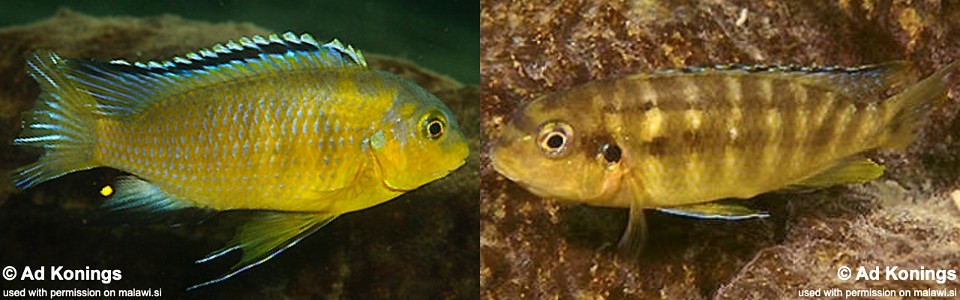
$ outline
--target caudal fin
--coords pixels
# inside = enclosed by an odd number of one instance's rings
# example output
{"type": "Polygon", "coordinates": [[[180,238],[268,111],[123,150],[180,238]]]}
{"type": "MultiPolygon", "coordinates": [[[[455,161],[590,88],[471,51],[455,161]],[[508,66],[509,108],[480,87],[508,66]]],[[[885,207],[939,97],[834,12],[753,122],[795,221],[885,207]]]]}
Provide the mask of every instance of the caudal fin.
{"type": "Polygon", "coordinates": [[[63,69],[63,60],[53,52],[41,50],[28,59],[28,72],[40,85],[42,91],[32,110],[23,115],[23,129],[18,138],[13,141],[13,145],[26,145],[44,148],[45,152],[37,161],[16,170],[13,176],[15,184],[19,187],[25,189],[71,172],[93,168],[98,166],[93,156],[96,133],[96,119],[93,111],[96,105],[95,100],[89,95],[77,89],[71,79],[67,77],[63,69]]]}
{"type": "Polygon", "coordinates": [[[926,78],[915,84],[886,101],[888,116],[888,130],[883,142],[883,146],[898,149],[905,149],[914,139],[917,129],[922,123],[924,113],[930,110],[930,108],[940,104],[946,98],[946,86],[951,76],[956,70],[960,61],[955,61],[926,78]]]}

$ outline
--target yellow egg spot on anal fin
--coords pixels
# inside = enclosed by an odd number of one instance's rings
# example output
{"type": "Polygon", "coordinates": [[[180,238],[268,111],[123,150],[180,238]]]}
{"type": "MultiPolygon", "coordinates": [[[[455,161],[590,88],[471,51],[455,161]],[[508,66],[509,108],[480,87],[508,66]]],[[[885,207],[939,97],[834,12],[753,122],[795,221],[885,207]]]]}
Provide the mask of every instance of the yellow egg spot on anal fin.
{"type": "Polygon", "coordinates": [[[742,220],[756,218],[764,218],[769,216],[769,213],[752,209],[737,204],[718,202],[705,203],[678,207],[660,208],[656,210],[663,212],[688,217],[703,219],[738,220],[742,220]]]}
{"type": "Polygon", "coordinates": [[[262,212],[257,214],[238,228],[232,240],[223,248],[213,252],[206,257],[196,262],[201,263],[210,261],[234,250],[239,249],[243,252],[240,261],[225,274],[215,279],[192,286],[189,290],[220,282],[266,261],[313,233],[335,219],[338,215],[321,213],[262,212]]]}
{"type": "Polygon", "coordinates": [[[108,185],[101,189],[101,195],[107,196],[112,195],[102,206],[108,210],[123,213],[128,212],[150,214],[154,214],[168,212],[181,209],[195,207],[189,202],[180,200],[157,187],[156,185],[134,176],[122,176],[117,179],[116,183],[112,186],[108,185]]]}
{"type": "Polygon", "coordinates": [[[113,195],[114,191],[112,186],[110,185],[105,185],[105,186],[101,188],[100,192],[101,196],[106,197],[113,195]]]}
{"type": "Polygon", "coordinates": [[[882,176],[884,171],[884,167],[877,164],[871,160],[859,157],[843,160],[839,163],[818,174],[790,186],[788,189],[814,189],[828,187],[834,185],[864,183],[875,179],[882,176]]]}
{"type": "Polygon", "coordinates": [[[186,201],[166,192],[150,182],[135,176],[120,176],[113,185],[104,186],[100,191],[101,195],[108,198],[101,206],[112,213],[108,218],[123,223],[143,223],[147,224],[166,223],[170,225],[199,220],[204,218],[213,212],[210,208],[196,207],[191,201],[186,201]]]}

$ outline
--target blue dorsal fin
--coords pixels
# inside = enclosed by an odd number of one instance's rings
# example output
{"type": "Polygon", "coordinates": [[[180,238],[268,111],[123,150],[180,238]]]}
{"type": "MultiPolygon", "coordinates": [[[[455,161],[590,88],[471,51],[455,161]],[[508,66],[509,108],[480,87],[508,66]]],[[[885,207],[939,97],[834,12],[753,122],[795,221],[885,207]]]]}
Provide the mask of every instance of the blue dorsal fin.
{"type": "Polygon", "coordinates": [[[791,65],[749,65],[735,64],[719,65],[708,67],[688,67],[658,71],[648,74],[635,75],[631,77],[645,77],[649,78],[705,74],[720,72],[735,74],[749,74],[755,76],[764,76],[777,77],[800,82],[839,92],[853,98],[869,101],[882,99],[885,92],[891,89],[901,88],[916,81],[912,63],[905,61],[892,61],[892,62],[854,67],[811,67],[791,65]]]}
{"type": "Polygon", "coordinates": [[[67,60],[64,66],[67,77],[76,82],[79,88],[98,100],[98,113],[109,116],[126,117],[137,114],[157,102],[185,91],[205,86],[259,75],[307,69],[344,68],[366,68],[367,64],[361,52],[336,40],[320,45],[308,34],[298,36],[289,32],[282,35],[272,34],[265,38],[260,36],[247,37],[217,45],[165,61],[133,62],[115,60],[108,63],[81,59],[67,60]]]}

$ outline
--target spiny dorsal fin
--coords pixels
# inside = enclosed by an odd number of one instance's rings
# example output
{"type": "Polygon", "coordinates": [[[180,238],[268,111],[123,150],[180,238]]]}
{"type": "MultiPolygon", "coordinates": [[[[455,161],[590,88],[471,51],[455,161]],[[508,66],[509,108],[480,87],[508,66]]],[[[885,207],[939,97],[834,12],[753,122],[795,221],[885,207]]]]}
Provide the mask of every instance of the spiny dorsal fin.
{"type": "Polygon", "coordinates": [[[344,46],[337,38],[326,44],[320,46],[310,34],[304,34],[299,37],[290,32],[280,35],[272,34],[265,38],[260,36],[246,37],[240,38],[236,41],[230,41],[225,44],[218,44],[209,48],[186,54],[182,57],[175,57],[170,60],[160,62],[150,61],[145,63],[120,60],[114,60],[109,63],[113,65],[134,67],[131,71],[141,71],[165,73],[183,71],[198,70],[221,65],[236,61],[243,61],[259,59],[272,55],[287,55],[293,52],[308,52],[326,49],[336,51],[342,56],[342,60],[332,60],[325,63],[334,63],[339,62],[350,63],[366,67],[366,62],[361,52],[350,46],[344,46]]]}
{"type": "Polygon", "coordinates": [[[162,62],[133,63],[117,60],[108,63],[86,60],[67,60],[64,68],[68,77],[77,83],[78,87],[98,100],[98,113],[109,116],[126,117],[137,114],[158,101],[183,92],[204,86],[266,74],[308,69],[367,68],[367,64],[361,52],[334,40],[321,46],[308,34],[297,36],[289,32],[279,36],[275,34],[266,37],[256,36],[220,44],[162,62]]]}
{"type": "Polygon", "coordinates": [[[808,67],[792,65],[751,65],[733,64],[719,65],[708,67],[688,67],[658,71],[648,74],[642,74],[630,76],[651,78],[677,76],[690,76],[714,74],[720,72],[735,74],[747,74],[755,76],[770,76],[793,80],[838,92],[854,99],[869,101],[881,100],[886,92],[892,89],[901,88],[916,81],[912,63],[908,61],[892,61],[892,62],[854,67],[841,67],[837,66],[823,67],[808,67]]]}

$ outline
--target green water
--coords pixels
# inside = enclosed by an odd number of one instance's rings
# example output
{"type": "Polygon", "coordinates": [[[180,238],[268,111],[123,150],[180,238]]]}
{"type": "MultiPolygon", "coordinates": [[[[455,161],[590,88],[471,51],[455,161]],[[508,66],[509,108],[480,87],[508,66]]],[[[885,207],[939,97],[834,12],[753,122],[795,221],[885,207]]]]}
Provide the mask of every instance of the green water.
{"type": "Polygon", "coordinates": [[[96,16],[152,16],[166,14],[178,15],[185,18],[215,22],[249,22],[279,32],[289,31],[310,33],[320,40],[337,38],[365,52],[382,54],[406,59],[467,84],[479,84],[479,6],[477,2],[457,0],[390,1],[384,0],[334,1],[263,1],[97,1],[91,0],[69,1],[37,1],[1,0],[0,5],[0,27],[29,23],[49,17],[61,8],[68,7],[79,12],[96,16]]]}

